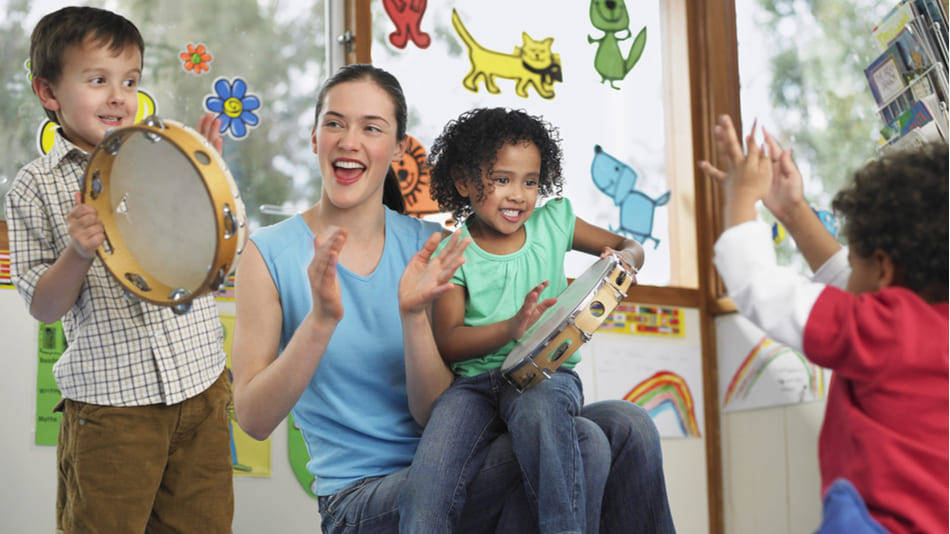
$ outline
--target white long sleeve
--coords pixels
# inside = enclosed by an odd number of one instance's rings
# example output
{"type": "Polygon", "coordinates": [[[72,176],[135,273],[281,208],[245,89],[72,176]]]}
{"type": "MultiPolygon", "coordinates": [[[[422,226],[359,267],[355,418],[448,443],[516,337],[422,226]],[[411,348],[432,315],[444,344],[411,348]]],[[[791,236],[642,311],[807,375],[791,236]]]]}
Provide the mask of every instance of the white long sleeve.
{"type": "MultiPolygon", "coordinates": [[[[781,267],[777,264],[769,227],[763,222],[755,221],[741,224],[726,230],[717,241],[714,248],[714,262],[725,283],[728,293],[741,313],[774,339],[798,350],[802,350],[804,328],[812,308],[819,295],[825,289],[826,284],[809,279],[787,267],[781,267]]],[[[829,261],[818,270],[826,277],[835,280],[840,278],[840,264],[829,261]]]]}

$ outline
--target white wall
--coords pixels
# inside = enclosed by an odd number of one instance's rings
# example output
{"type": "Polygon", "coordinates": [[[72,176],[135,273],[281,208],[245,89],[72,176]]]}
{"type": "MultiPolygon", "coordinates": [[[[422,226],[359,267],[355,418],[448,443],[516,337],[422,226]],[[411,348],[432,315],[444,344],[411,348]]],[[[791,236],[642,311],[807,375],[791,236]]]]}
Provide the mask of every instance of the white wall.
{"type": "MultiPolygon", "coordinates": [[[[739,534],[802,534],[814,532],[819,525],[821,516],[820,481],[817,453],[817,441],[826,403],[822,401],[722,414],[721,420],[725,532],[739,534]]],[[[736,318],[728,315],[717,318],[717,344],[721,353],[733,345],[749,344],[746,340],[730,339],[737,331],[733,328],[726,328],[726,323],[736,318]]]]}

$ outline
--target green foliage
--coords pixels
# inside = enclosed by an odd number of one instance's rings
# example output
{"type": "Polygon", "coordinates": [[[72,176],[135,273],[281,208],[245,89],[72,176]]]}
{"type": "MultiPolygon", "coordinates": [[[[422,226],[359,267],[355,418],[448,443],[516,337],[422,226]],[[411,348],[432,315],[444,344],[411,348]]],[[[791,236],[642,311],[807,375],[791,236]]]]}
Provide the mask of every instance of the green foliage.
{"type": "MultiPolygon", "coordinates": [[[[0,163],[0,198],[4,195],[19,169],[35,157],[37,129],[45,117],[42,108],[32,92],[27,70],[24,65],[29,55],[29,32],[23,28],[23,22],[29,11],[29,2],[25,0],[17,0],[9,3],[6,7],[6,12],[0,23],[0,47],[4,52],[0,57],[0,129],[4,134],[0,138],[0,150],[5,156],[0,163]]],[[[4,217],[2,204],[0,204],[0,218],[4,217]]]]}
{"type": "MultiPolygon", "coordinates": [[[[203,0],[199,3],[182,0],[119,0],[107,6],[132,20],[142,33],[146,43],[144,71],[141,86],[155,98],[160,116],[194,126],[204,111],[204,97],[214,94],[213,83],[218,76],[246,79],[249,93],[259,97],[263,105],[256,111],[261,123],[238,142],[225,136],[224,157],[237,182],[254,226],[275,222],[278,218],[259,213],[260,204],[313,203],[318,198],[321,181],[315,158],[309,148],[315,96],[324,77],[324,0],[314,0],[304,9],[281,1],[261,2],[254,0],[203,0]],[[188,44],[204,43],[212,57],[210,71],[198,76],[184,69],[180,54],[188,44]]],[[[25,0],[13,1],[0,22],[0,42],[6,52],[0,60],[0,72],[5,82],[0,91],[0,127],[5,133],[2,147],[9,156],[3,161],[3,174],[13,173],[36,156],[36,131],[45,115],[29,87],[23,62],[28,56],[30,28],[22,27],[29,7],[25,0]]]]}
{"type": "MultiPolygon", "coordinates": [[[[818,208],[829,209],[832,196],[845,182],[850,174],[875,154],[877,132],[882,124],[862,70],[878,55],[871,31],[895,2],[882,2],[875,0],[756,0],[760,17],[756,19],[767,42],[756,44],[768,52],[771,72],[769,122],[776,125],[778,137],[790,148],[806,180],[805,194],[810,203],[818,208]]],[[[795,251],[793,242],[787,238],[777,250],[781,260],[788,263],[795,251]]]]}

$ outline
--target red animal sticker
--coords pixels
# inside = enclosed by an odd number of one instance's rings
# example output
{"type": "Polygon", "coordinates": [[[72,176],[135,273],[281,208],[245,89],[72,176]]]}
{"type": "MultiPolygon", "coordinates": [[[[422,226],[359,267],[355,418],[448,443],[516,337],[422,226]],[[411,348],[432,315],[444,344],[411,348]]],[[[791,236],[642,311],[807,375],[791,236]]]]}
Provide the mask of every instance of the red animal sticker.
{"type": "Polygon", "coordinates": [[[420,29],[421,20],[424,14],[427,4],[427,0],[383,0],[384,8],[396,27],[396,31],[390,33],[389,39],[393,46],[401,49],[405,48],[410,39],[421,49],[427,48],[431,41],[430,36],[420,29]]]}

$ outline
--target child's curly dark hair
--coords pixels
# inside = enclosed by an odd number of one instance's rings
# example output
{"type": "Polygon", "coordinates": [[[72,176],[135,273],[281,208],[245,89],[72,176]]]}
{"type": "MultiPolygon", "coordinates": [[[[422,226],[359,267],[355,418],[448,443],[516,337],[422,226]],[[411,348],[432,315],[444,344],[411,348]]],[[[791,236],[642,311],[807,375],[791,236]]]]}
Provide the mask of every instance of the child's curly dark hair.
{"type": "Polygon", "coordinates": [[[562,179],[560,138],[557,129],[540,117],[532,116],[521,110],[510,110],[503,108],[477,108],[466,112],[447,124],[430,149],[428,159],[431,180],[430,195],[439,205],[441,210],[450,211],[459,222],[472,213],[470,201],[458,193],[454,184],[456,178],[465,180],[474,185],[479,196],[483,195],[482,167],[486,167],[491,173],[499,149],[506,144],[530,141],[538,148],[541,157],[540,176],[538,182],[538,192],[541,197],[562,195],[562,179]]]}
{"type": "Polygon", "coordinates": [[[869,163],[854,173],[851,183],[835,196],[831,207],[845,217],[844,235],[856,255],[869,259],[876,250],[882,250],[894,261],[897,271],[897,284],[917,293],[930,302],[948,300],[948,144],[939,142],[885,156],[869,163]]]}

